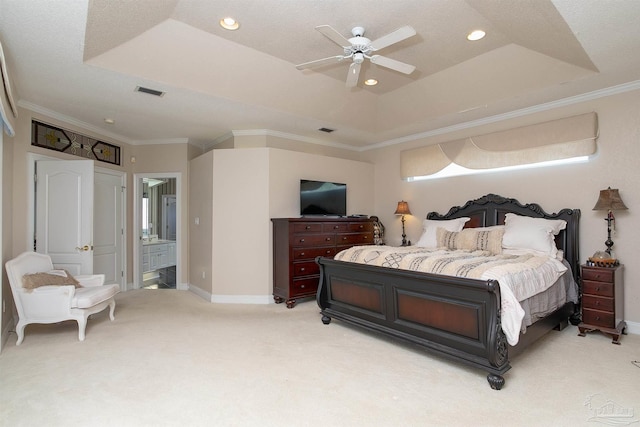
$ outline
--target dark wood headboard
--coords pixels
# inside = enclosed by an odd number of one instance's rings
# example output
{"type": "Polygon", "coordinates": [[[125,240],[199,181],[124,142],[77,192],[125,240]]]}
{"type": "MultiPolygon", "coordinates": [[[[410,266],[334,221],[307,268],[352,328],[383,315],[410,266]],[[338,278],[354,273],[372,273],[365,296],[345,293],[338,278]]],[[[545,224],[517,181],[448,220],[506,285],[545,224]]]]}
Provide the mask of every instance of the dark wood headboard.
{"type": "Polygon", "coordinates": [[[580,266],[579,247],[579,228],[580,210],[567,208],[552,214],[547,213],[537,203],[522,204],[515,199],[507,198],[494,194],[488,194],[477,199],[468,201],[465,205],[453,207],[446,214],[442,215],[436,212],[431,212],[427,215],[427,219],[434,220],[444,220],[462,217],[471,217],[470,221],[465,224],[465,228],[483,227],[504,224],[506,212],[535,218],[554,219],[561,219],[566,221],[567,225],[565,230],[561,230],[555,239],[557,248],[562,250],[565,258],[571,267],[574,278],[579,283],[580,266]]]}

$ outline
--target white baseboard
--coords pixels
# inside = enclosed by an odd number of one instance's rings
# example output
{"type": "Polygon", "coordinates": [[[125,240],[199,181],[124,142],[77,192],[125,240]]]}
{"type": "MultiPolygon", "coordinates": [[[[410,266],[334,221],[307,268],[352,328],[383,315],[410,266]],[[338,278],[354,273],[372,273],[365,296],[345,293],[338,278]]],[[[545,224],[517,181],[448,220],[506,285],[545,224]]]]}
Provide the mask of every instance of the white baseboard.
{"type": "Polygon", "coordinates": [[[639,335],[640,335],[640,323],[627,321],[626,323],[627,325],[626,332],[630,334],[639,335]]]}
{"type": "Polygon", "coordinates": [[[271,303],[273,300],[270,295],[212,295],[211,302],[215,303],[232,304],[262,304],[262,305],[271,303]]]}
{"type": "Polygon", "coordinates": [[[271,295],[214,295],[197,287],[198,286],[188,285],[188,290],[202,298],[212,303],[231,304],[269,304],[273,302],[271,295]]]}

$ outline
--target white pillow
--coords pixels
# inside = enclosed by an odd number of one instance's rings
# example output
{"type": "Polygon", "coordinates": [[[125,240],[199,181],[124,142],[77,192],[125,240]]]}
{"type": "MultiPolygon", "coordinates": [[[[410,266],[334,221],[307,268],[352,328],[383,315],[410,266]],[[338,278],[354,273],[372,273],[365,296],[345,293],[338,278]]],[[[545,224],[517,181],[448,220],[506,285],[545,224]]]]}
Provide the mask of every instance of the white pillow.
{"type": "Polygon", "coordinates": [[[451,232],[458,232],[462,230],[466,222],[470,220],[468,216],[455,219],[447,220],[429,220],[427,219],[423,221],[423,232],[419,240],[415,245],[420,247],[433,248],[437,248],[437,239],[436,232],[438,227],[439,227],[451,232]]]}
{"type": "Polygon", "coordinates": [[[503,247],[506,249],[517,249],[532,250],[545,253],[554,258],[558,255],[558,250],[555,244],[555,236],[562,230],[566,228],[566,221],[562,220],[552,220],[540,218],[533,218],[509,213],[505,215],[505,232],[503,238],[503,247]]]}

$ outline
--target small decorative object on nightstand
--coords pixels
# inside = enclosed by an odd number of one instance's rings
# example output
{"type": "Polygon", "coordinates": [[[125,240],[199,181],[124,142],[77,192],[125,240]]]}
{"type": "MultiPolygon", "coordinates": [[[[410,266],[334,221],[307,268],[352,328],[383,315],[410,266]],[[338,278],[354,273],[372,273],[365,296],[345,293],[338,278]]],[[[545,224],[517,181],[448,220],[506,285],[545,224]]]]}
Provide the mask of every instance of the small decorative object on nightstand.
{"type": "Polygon", "coordinates": [[[408,244],[406,239],[405,226],[405,215],[411,215],[408,205],[407,201],[399,201],[396,210],[394,214],[397,215],[401,215],[402,229],[402,246],[407,246],[408,244]]]}
{"type": "Polygon", "coordinates": [[[612,344],[620,344],[620,336],[625,333],[626,327],[623,309],[624,300],[623,289],[623,264],[612,267],[601,267],[593,265],[583,265],[581,269],[582,291],[582,322],[578,325],[579,331],[579,336],[585,336],[589,332],[598,330],[612,337],[612,344]]]}

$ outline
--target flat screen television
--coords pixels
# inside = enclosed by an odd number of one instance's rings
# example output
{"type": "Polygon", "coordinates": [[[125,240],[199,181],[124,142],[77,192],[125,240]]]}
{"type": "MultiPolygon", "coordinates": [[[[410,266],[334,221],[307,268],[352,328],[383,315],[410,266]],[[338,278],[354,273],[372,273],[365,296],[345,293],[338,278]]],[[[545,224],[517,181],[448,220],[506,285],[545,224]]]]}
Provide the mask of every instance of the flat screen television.
{"type": "Polygon", "coordinates": [[[321,181],[305,180],[300,180],[300,210],[301,216],[346,216],[346,194],[347,188],[346,184],[321,181]]]}

